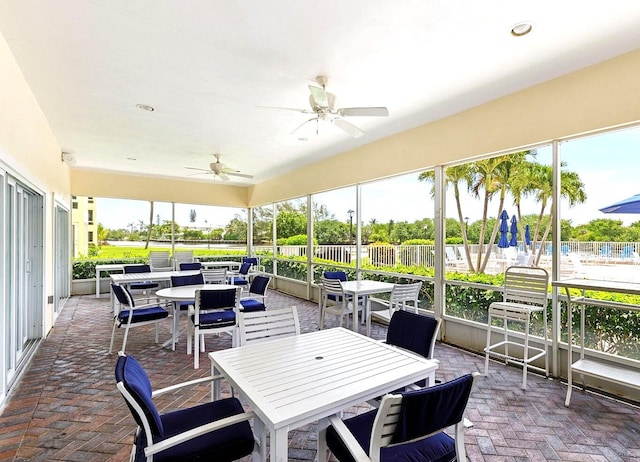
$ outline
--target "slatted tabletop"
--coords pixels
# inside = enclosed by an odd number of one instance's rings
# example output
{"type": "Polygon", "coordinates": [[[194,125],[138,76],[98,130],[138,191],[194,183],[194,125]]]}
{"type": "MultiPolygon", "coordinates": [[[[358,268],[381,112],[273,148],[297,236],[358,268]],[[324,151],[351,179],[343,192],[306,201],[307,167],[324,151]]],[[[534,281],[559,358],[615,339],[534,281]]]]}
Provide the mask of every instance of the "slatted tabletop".
{"type": "Polygon", "coordinates": [[[223,374],[228,381],[257,415],[270,432],[271,461],[287,461],[287,435],[288,431],[329,416],[347,408],[427,377],[433,383],[437,362],[388,345],[343,328],[336,328],[215,352],[209,354],[214,372],[223,374]]]}

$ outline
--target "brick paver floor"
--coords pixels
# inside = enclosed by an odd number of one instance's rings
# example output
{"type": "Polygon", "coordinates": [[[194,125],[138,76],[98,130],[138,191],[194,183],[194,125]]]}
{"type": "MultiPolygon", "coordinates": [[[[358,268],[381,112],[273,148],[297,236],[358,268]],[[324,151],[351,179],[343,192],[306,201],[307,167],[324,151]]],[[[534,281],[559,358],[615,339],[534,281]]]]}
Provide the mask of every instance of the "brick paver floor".
{"type": "MultiPolygon", "coordinates": [[[[112,324],[108,299],[77,295],[68,301],[56,323],[12,393],[0,415],[0,460],[26,461],[128,461],[135,426],[133,418],[115,387],[113,370],[117,355],[107,353],[112,324]]],[[[577,391],[573,395],[570,409],[564,406],[566,384],[530,374],[526,393],[520,389],[521,373],[520,369],[492,363],[490,377],[480,377],[470,399],[466,414],[475,426],[466,430],[466,448],[469,461],[504,462],[545,461],[640,461],[640,410],[636,407],[603,397],[577,391]]],[[[153,327],[132,329],[126,352],[138,358],[148,371],[155,389],[206,375],[210,372],[208,357],[203,356],[200,370],[193,370],[192,357],[186,355],[184,338],[174,352],[153,343],[153,327]]],[[[444,381],[468,372],[483,370],[483,358],[438,342],[435,355],[441,362],[436,378],[444,381]]],[[[289,460],[306,461],[315,459],[317,435],[314,424],[290,432],[289,460]]],[[[317,305],[271,291],[268,298],[268,306],[273,308],[295,304],[299,310],[303,332],[318,328],[317,305]]],[[[209,399],[209,387],[203,386],[159,398],[156,403],[162,412],[203,402],[209,399]]],[[[207,338],[207,351],[231,347],[231,337],[207,338]]],[[[372,337],[383,338],[386,331],[384,326],[374,324],[372,337]]],[[[347,411],[347,415],[369,409],[364,405],[347,411]]],[[[163,340],[169,337],[168,324],[160,331],[163,340]]],[[[118,332],[116,343],[121,340],[122,332],[118,332]]]]}

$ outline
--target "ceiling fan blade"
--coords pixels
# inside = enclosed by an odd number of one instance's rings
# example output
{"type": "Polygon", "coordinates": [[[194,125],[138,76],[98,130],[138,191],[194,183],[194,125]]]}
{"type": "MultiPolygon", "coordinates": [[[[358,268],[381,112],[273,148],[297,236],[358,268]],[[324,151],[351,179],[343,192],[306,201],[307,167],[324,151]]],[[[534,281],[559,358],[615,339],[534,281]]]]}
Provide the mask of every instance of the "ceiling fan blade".
{"type": "Polygon", "coordinates": [[[187,169],[200,171],[204,173],[211,173],[211,171],[206,169],[198,168],[188,167],[184,167],[187,169]]]}
{"type": "Polygon", "coordinates": [[[225,181],[229,181],[230,179],[226,174],[222,173],[217,173],[219,174],[215,174],[222,180],[225,181]]]}
{"type": "Polygon", "coordinates": [[[236,172],[230,171],[232,172],[226,172],[222,173],[227,175],[251,179],[253,178],[253,175],[236,172]]]}
{"type": "Polygon", "coordinates": [[[313,85],[309,85],[309,89],[314,102],[316,106],[323,108],[329,108],[329,99],[326,91],[322,88],[313,85]]]}
{"type": "Polygon", "coordinates": [[[343,116],[364,116],[385,117],[389,115],[388,109],[385,107],[354,107],[350,108],[342,108],[338,110],[338,113],[343,116]]]}
{"type": "Polygon", "coordinates": [[[343,130],[354,138],[358,138],[364,135],[365,133],[354,125],[339,117],[337,117],[332,120],[333,124],[343,130]]]}
{"type": "Polygon", "coordinates": [[[314,112],[307,109],[289,108],[285,107],[281,107],[261,106],[255,106],[256,109],[262,109],[279,110],[290,111],[309,114],[314,112]]]}
{"type": "Polygon", "coordinates": [[[295,132],[296,132],[304,126],[310,122],[314,120],[317,120],[317,117],[314,117],[304,122],[293,130],[290,134],[291,135],[295,134],[295,132]]]}

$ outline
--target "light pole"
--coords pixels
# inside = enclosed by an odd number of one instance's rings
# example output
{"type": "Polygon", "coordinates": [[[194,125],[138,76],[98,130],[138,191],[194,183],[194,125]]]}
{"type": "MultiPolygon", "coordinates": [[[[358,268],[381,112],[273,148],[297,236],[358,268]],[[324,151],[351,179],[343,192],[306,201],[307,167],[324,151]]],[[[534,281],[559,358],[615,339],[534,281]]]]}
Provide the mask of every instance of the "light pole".
{"type": "Polygon", "coordinates": [[[353,220],[354,210],[350,209],[347,212],[349,218],[350,224],[350,233],[349,231],[350,244],[354,243],[353,242],[353,231],[352,233],[353,220]]]}

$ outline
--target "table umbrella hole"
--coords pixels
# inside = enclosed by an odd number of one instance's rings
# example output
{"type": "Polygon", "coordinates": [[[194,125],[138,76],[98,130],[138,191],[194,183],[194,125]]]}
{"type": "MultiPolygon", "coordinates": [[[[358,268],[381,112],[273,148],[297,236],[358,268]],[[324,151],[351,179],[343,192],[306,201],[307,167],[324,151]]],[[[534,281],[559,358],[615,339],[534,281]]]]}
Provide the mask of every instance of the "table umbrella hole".
{"type": "Polygon", "coordinates": [[[315,358],[316,360],[320,360],[324,359],[323,356],[316,356],[315,358]]]}

